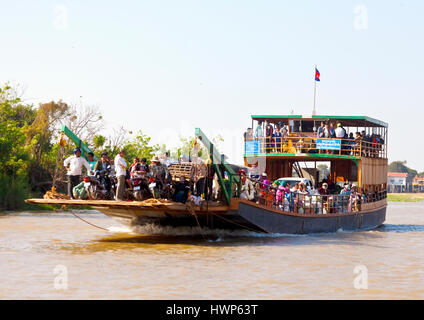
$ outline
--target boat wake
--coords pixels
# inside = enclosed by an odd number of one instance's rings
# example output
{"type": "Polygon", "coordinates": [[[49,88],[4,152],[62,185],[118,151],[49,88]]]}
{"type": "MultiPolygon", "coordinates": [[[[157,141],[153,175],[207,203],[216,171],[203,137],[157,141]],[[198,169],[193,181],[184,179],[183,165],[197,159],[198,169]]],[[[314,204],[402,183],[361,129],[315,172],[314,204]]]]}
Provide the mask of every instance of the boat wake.
{"type": "MultiPolygon", "coordinates": [[[[235,238],[239,237],[260,238],[298,237],[321,236],[339,234],[344,234],[357,233],[357,231],[339,229],[335,232],[327,233],[295,234],[271,233],[262,233],[245,230],[214,229],[194,227],[183,227],[161,226],[154,224],[148,224],[143,226],[136,226],[132,227],[126,226],[115,226],[107,228],[111,233],[125,233],[134,235],[163,236],[174,236],[199,237],[203,236],[207,238],[213,238],[215,242],[221,240],[224,238],[235,238]]],[[[424,225],[384,225],[376,229],[372,229],[368,231],[389,232],[401,232],[424,231],[424,225]]]]}
{"type": "Polygon", "coordinates": [[[424,232],[424,225],[418,225],[398,224],[384,224],[375,230],[375,231],[382,232],[392,232],[396,233],[415,232],[424,232]]]}
{"type": "Polygon", "coordinates": [[[237,237],[271,238],[293,236],[297,235],[272,233],[261,233],[245,230],[210,229],[209,228],[189,227],[180,227],[162,226],[151,224],[142,226],[126,227],[125,226],[119,227],[109,227],[108,230],[114,233],[126,233],[140,235],[152,235],[175,236],[201,236],[212,237],[218,241],[223,238],[237,237]]]}

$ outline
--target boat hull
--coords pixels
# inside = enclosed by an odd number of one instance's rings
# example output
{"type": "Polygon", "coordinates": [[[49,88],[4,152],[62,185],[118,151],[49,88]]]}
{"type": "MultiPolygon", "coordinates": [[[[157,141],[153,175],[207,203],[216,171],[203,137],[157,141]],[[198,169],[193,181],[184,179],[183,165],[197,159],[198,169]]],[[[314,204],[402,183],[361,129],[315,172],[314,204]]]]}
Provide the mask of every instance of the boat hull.
{"type": "Polygon", "coordinates": [[[211,229],[223,229],[236,230],[240,229],[258,232],[265,232],[238,214],[238,210],[229,210],[225,212],[201,211],[195,212],[195,215],[187,211],[181,212],[176,212],[168,210],[157,210],[133,209],[129,210],[125,209],[112,209],[97,207],[95,209],[112,218],[122,223],[132,227],[141,226],[154,225],[164,227],[199,227],[211,229]]]}
{"type": "Polygon", "coordinates": [[[386,212],[386,204],[385,201],[363,211],[337,214],[299,214],[280,211],[250,203],[244,202],[239,202],[239,214],[245,219],[260,228],[269,233],[298,234],[323,233],[328,233],[340,231],[360,231],[373,229],[383,224],[385,220],[386,212]]]}
{"type": "Polygon", "coordinates": [[[147,203],[106,201],[100,200],[61,200],[39,199],[29,199],[25,202],[37,204],[51,204],[69,206],[90,206],[108,216],[132,227],[152,225],[178,227],[202,227],[212,229],[228,229],[235,230],[239,229],[259,232],[289,234],[327,233],[341,231],[359,231],[373,229],[383,224],[385,220],[387,203],[385,199],[375,202],[361,205],[362,210],[358,212],[323,214],[310,214],[287,212],[275,209],[242,199],[233,199],[230,206],[214,203],[209,205],[193,206],[172,202],[147,203]]]}

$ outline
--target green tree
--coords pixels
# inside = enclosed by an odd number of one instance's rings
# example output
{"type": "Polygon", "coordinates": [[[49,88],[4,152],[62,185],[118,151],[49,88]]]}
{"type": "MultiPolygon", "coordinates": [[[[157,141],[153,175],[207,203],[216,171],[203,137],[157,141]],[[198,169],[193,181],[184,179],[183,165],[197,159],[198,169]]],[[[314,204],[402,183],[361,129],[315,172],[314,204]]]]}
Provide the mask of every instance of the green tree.
{"type": "Polygon", "coordinates": [[[104,136],[100,135],[95,135],[93,138],[93,144],[95,149],[101,149],[104,145],[106,141],[106,138],[104,136]]]}
{"type": "Polygon", "coordinates": [[[408,173],[408,177],[407,180],[410,181],[419,173],[417,171],[406,166],[407,162],[408,161],[393,161],[395,162],[391,162],[388,166],[388,170],[389,172],[393,172],[408,173]]]}
{"type": "Polygon", "coordinates": [[[60,100],[57,102],[52,101],[48,103],[40,104],[37,110],[36,116],[33,122],[23,128],[26,135],[26,148],[31,157],[29,172],[29,177],[31,184],[32,190],[42,193],[49,189],[54,181],[62,182],[59,187],[64,185],[65,179],[65,169],[58,170],[57,166],[62,162],[66,152],[72,148],[72,145],[68,145],[61,153],[57,145],[59,129],[61,125],[68,117],[72,116],[68,105],[60,100]]]}
{"type": "MultiPolygon", "coordinates": [[[[195,136],[185,137],[180,136],[181,145],[175,149],[173,153],[179,159],[182,155],[191,159],[193,156],[197,156],[206,161],[209,157],[209,152],[206,148],[201,141],[199,141],[195,136]]],[[[220,145],[224,140],[222,136],[219,134],[210,140],[218,151],[220,149],[220,145]]]]}
{"type": "Polygon", "coordinates": [[[149,162],[151,159],[160,148],[160,146],[156,144],[157,145],[150,145],[151,137],[147,136],[148,135],[143,134],[140,129],[136,134],[135,138],[126,141],[123,146],[126,152],[126,160],[131,163],[134,158],[137,157],[142,158],[146,158],[149,162]]]}
{"type": "Polygon", "coordinates": [[[25,149],[25,135],[22,128],[30,117],[30,108],[27,106],[22,106],[19,98],[11,97],[11,86],[5,85],[0,91],[0,208],[11,209],[16,209],[22,204],[29,191],[29,186],[27,172],[29,165],[29,156],[25,149]]]}

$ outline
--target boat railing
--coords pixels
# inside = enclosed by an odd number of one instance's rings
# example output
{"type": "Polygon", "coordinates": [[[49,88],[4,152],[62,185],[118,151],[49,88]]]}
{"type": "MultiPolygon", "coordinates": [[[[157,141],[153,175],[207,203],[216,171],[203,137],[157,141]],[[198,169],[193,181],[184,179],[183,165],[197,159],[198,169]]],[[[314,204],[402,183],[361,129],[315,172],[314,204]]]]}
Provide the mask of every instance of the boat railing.
{"type": "Polygon", "coordinates": [[[281,211],[306,214],[319,214],[342,213],[356,212],[361,211],[362,204],[370,203],[385,199],[387,196],[387,192],[385,191],[376,192],[372,194],[353,192],[349,194],[331,194],[327,195],[315,194],[306,194],[295,192],[286,193],[281,197],[277,197],[274,189],[264,189],[266,190],[261,190],[257,200],[258,203],[281,211]]]}
{"type": "Polygon", "coordinates": [[[291,154],[295,155],[300,154],[326,154],[343,155],[359,157],[382,158],[387,158],[387,149],[385,143],[372,142],[356,139],[326,138],[318,138],[315,133],[296,133],[289,136],[281,137],[267,137],[245,138],[245,155],[266,154],[291,154]]]}

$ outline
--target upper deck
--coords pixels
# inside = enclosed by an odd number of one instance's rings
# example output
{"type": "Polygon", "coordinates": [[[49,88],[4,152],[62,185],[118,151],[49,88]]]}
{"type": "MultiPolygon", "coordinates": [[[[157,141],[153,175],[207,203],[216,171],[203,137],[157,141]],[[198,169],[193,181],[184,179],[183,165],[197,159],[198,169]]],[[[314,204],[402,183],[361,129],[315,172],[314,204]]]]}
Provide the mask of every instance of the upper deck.
{"type": "Polygon", "coordinates": [[[351,159],[372,158],[387,159],[387,135],[388,123],[366,116],[339,116],[317,115],[252,115],[252,125],[244,134],[245,144],[244,157],[275,157],[314,158],[351,159]],[[281,137],[277,133],[281,131],[281,137]]]}

